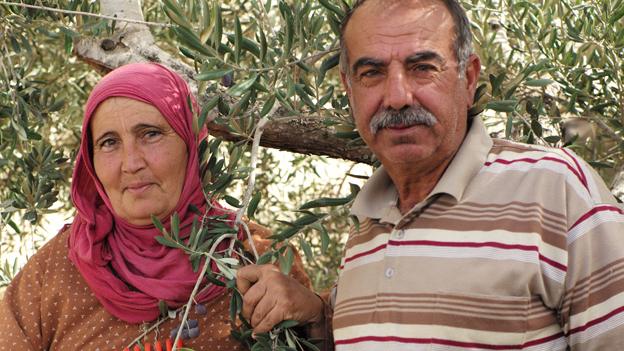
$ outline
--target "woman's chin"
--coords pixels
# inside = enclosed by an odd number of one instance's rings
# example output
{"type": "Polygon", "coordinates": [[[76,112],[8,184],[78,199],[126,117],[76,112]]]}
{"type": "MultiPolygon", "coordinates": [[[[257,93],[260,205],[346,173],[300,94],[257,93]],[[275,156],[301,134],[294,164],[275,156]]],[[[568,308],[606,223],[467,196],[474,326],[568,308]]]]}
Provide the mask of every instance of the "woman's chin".
{"type": "Polygon", "coordinates": [[[135,211],[128,211],[120,215],[125,221],[133,225],[143,226],[146,225],[153,225],[152,218],[152,214],[162,222],[166,220],[168,216],[166,214],[162,209],[152,209],[148,207],[143,207],[140,211],[136,211],[136,207],[132,209],[135,211]]]}

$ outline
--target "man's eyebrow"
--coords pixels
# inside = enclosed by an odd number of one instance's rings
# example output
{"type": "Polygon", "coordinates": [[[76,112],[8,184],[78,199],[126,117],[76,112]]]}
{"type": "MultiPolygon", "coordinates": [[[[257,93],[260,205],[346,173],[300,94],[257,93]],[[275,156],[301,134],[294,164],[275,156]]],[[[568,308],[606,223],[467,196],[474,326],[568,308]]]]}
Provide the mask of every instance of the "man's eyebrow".
{"type": "Polygon", "coordinates": [[[355,72],[360,68],[364,66],[382,67],[386,64],[381,60],[377,59],[368,57],[363,57],[359,59],[352,65],[352,72],[355,72]]]}
{"type": "MultiPolygon", "coordinates": [[[[440,64],[444,64],[446,62],[442,56],[436,52],[427,50],[427,51],[418,52],[409,56],[405,59],[405,63],[408,64],[426,61],[434,61],[440,64]]],[[[368,57],[362,57],[355,62],[352,66],[352,72],[356,72],[360,68],[364,66],[382,67],[385,66],[385,62],[379,59],[372,58],[368,57]]]]}
{"type": "Polygon", "coordinates": [[[434,61],[440,64],[444,64],[445,62],[444,58],[440,55],[437,53],[433,51],[422,51],[424,52],[419,52],[411,55],[406,58],[404,62],[408,64],[426,61],[434,61]]]}

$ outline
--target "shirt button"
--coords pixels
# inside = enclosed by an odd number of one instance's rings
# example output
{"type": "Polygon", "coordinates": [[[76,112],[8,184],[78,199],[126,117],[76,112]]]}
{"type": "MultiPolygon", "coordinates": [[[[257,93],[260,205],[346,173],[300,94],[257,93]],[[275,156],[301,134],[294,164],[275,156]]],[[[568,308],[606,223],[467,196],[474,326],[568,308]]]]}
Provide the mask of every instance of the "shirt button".
{"type": "Polygon", "coordinates": [[[392,268],[387,268],[385,272],[385,276],[388,278],[392,278],[395,273],[395,270],[392,268]]]}
{"type": "Polygon", "coordinates": [[[405,235],[405,230],[401,229],[396,232],[396,236],[398,239],[402,239],[405,235]]]}

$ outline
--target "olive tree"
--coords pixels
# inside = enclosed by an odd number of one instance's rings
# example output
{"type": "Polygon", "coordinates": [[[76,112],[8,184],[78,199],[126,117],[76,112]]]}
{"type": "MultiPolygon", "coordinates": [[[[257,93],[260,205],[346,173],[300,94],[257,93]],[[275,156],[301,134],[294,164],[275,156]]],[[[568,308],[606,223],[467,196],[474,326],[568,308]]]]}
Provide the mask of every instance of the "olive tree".
{"type": "MultiPolygon", "coordinates": [[[[350,224],[347,207],[358,190],[357,184],[369,173],[350,172],[356,164],[376,165],[376,159],[361,141],[350,117],[348,103],[338,77],[339,23],[352,2],[347,0],[226,0],[149,0],[143,3],[114,0],[60,0],[34,4],[0,1],[0,85],[0,211],[0,284],[6,284],[19,267],[1,258],[9,251],[26,247],[30,254],[41,242],[43,219],[47,213],[71,209],[68,192],[73,154],[79,139],[82,108],[90,89],[100,75],[129,62],[157,61],[181,73],[199,98],[198,125],[207,125],[213,137],[205,147],[204,184],[212,195],[274,230],[277,246],[264,260],[279,262],[286,270],[293,258],[293,245],[302,251],[317,289],[331,286],[340,261],[341,245],[350,224]],[[317,174],[323,162],[340,162],[344,169],[333,181],[317,174]],[[280,157],[269,148],[292,152],[287,170],[275,167],[280,157]],[[284,196],[280,185],[299,177],[306,179],[284,196]],[[253,141],[265,148],[253,147],[253,141]]],[[[481,57],[483,70],[471,114],[481,114],[493,136],[530,143],[573,148],[599,171],[616,196],[624,199],[624,35],[624,0],[535,0],[462,0],[472,22],[475,50],[481,57]]]]}

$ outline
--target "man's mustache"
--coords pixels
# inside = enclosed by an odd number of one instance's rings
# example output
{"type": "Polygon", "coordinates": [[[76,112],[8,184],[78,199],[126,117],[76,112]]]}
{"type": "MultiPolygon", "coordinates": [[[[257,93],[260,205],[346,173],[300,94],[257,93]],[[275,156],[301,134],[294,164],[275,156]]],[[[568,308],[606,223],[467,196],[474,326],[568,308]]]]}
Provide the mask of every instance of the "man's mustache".
{"type": "Polygon", "coordinates": [[[374,135],[382,129],[390,127],[409,127],[415,125],[424,125],[428,127],[431,127],[437,123],[437,119],[430,111],[423,107],[415,105],[417,106],[408,106],[398,110],[388,108],[378,111],[371,120],[369,126],[371,133],[374,135]]]}

